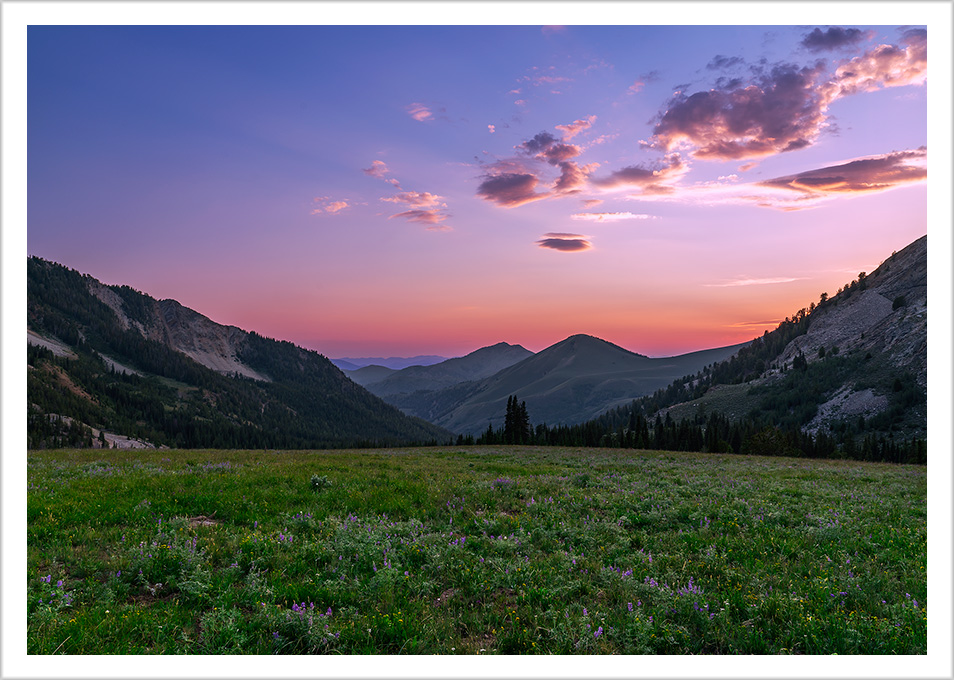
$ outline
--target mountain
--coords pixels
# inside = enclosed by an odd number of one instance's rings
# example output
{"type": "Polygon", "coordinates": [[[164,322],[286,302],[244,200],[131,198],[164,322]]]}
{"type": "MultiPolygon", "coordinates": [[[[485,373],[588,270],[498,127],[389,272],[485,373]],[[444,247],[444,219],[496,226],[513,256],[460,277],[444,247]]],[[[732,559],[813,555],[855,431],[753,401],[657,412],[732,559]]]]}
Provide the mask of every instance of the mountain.
{"type": "Polygon", "coordinates": [[[411,366],[426,366],[445,361],[447,357],[436,355],[421,355],[413,357],[390,357],[386,358],[378,357],[331,359],[332,363],[344,370],[355,370],[367,366],[373,365],[386,367],[395,370],[399,370],[411,366]]]}
{"type": "Polygon", "coordinates": [[[378,382],[397,372],[398,370],[374,364],[350,370],[342,369],[344,373],[356,383],[367,388],[371,384],[378,382]]]}
{"type": "Polygon", "coordinates": [[[521,346],[501,342],[492,346],[484,347],[462,357],[450,359],[430,366],[412,366],[395,372],[385,373],[381,367],[367,367],[345,374],[381,398],[420,391],[437,391],[463,382],[483,379],[534,354],[521,346]]]}
{"type": "Polygon", "coordinates": [[[870,436],[903,439],[926,437],[927,333],[927,236],[888,257],[872,274],[862,274],[830,297],[825,295],[731,358],[697,375],[686,375],[669,387],[637,403],[637,410],[651,417],[657,414],[679,420],[717,411],[732,420],[745,418],[814,435],[822,433],[852,446],[870,436]]]}
{"type": "Polygon", "coordinates": [[[651,358],[631,352],[606,341],[587,335],[574,335],[484,379],[462,383],[438,391],[423,391],[400,395],[385,395],[385,399],[410,414],[418,416],[452,431],[464,434],[478,434],[490,426],[497,428],[503,423],[508,396],[515,395],[526,404],[533,423],[568,424],[583,422],[606,410],[631,401],[671,383],[673,379],[734,354],[743,344],[666,358],[651,358]]]}
{"type": "Polygon", "coordinates": [[[183,447],[309,448],[446,441],[451,434],[422,420],[408,417],[354,383],[321,354],[234,327],[221,325],[173,300],[157,300],[127,286],[109,286],[64,266],[33,257],[28,260],[28,432],[31,446],[92,444],[94,439],[183,447]]]}

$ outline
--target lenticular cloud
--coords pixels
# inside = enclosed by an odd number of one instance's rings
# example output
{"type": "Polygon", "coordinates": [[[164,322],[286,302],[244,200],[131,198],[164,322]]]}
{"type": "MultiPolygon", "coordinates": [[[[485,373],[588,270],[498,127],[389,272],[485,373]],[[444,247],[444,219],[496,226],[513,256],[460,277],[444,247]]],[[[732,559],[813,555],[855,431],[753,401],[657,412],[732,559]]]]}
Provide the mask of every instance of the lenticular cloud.
{"type": "Polygon", "coordinates": [[[539,247],[551,249],[563,252],[577,252],[592,249],[592,244],[583,235],[567,233],[546,233],[544,238],[536,242],[539,247]]]}

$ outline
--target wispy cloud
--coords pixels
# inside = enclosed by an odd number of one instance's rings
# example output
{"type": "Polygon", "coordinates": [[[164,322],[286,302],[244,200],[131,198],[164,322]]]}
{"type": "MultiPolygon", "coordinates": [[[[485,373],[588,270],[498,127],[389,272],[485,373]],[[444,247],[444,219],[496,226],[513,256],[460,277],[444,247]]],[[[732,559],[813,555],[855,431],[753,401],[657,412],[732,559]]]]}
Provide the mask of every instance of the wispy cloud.
{"type": "Polygon", "coordinates": [[[726,70],[745,63],[744,59],[738,56],[730,57],[722,55],[717,55],[705,66],[709,70],[726,70]]]}
{"type": "Polygon", "coordinates": [[[555,129],[559,130],[564,133],[563,140],[568,141],[581,132],[590,128],[597,118],[597,115],[591,115],[583,119],[577,119],[572,123],[564,125],[554,125],[555,129]]]}
{"type": "Polygon", "coordinates": [[[685,174],[688,168],[678,154],[670,154],[664,162],[653,165],[643,165],[639,164],[625,167],[612,172],[608,175],[600,178],[594,178],[591,182],[594,186],[608,190],[640,188],[647,193],[660,193],[672,191],[672,183],[685,174]]]}
{"type": "Polygon", "coordinates": [[[597,213],[589,212],[572,214],[571,218],[577,220],[603,222],[612,221],[635,220],[643,220],[652,219],[653,216],[646,214],[638,214],[623,211],[625,212],[601,212],[597,213]]]}
{"type": "Polygon", "coordinates": [[[753,321],[745,321],[729,324],[725,324],[722,326],[729,328],[750,328],[775,327],[782,322],[782,319],[773,319],[775,320],[753,321]]]}
{"type": "Polygon", "coordinates": [[[309,213],[313,215],[325,213],[330,214],[335,214],[352,206],[346,200],[334,200],[326,196],[314,197],[313,202],[320,204],[309,213]]]}
{"type": "Polygon", "coordinates": [[[806,171],[792,175],[759,182],[760,186],[785,189],[817,198],[833,194],[867,193],[883,191],[907,184],[925,180],[927,176],[926,148],[922,147],[915,150],[891,153],[853,160],[837,165],[806,171]]]}
{"type": "Polygon", "coordinates": [[[416,102],[409,105],[405,108],[409,115],[417,121],[424,122],[433,118],[433,113],[426,105],[416,102]]]}
{"type": "Polygon", "coordinates": [[[664,185],[665,191],[643,189],[641,193],[626,197],[641,202],[658,201],[705,205],[748,205],[784,211],[794,211],[814,208],[831,199],[871,194],[910,185],[926,179],[926,149],[920,148],[915,150],[896,152],[847,161],[820,169],[812,169],[787,176],[754,182],[739,182],[737,177],[730,175],[715,180],[687,185],[664,185]]]}
{"type": "Polygon", "coordinates": [[[373,160],[370,168],[363,169],[362,172],[367,175],[384,181],[394,186],[399,189],[401,188],[398,180],[387,176],[390,172],[390,171],[385,162],[378,160],[373,160]]]}
{"type": "Polygon", "coordinates": [[[429,230],[436,231],[448,231],[452,228],[448,225],[443,224],[450,216],[441,209],[434,209],[415,209],[406,211],[389,216],[389,219],[402,218],[410,222],[427,225],[429,230]]]}
{"type": "Polygon", "coordinates": [[[583,235],[567,233],[552,232],[543,235],[542,239],[536,242],[539,247],[565,252],[578,252],[588,250],[592,248],[591,242],[583,235]]]}
{"type": "Polygon", "coordinates": [[[410,206],[425,207],[430,207],[440,205],[446,207],[446,204],[441,203],[442,197],[438,195],[427,192],[406,191],[389,197],[384,197],[379,200],[387,202],[398,203],[410,206]]]}
{"type": "Polygon", "coordinates": [[[759,285],[771,285],[791,282],[801,280],[801,278],[793,277],[776,277],[772,278],[742,278],[726,282],[702,284],[707,287],[733,287],[759,285]]]}

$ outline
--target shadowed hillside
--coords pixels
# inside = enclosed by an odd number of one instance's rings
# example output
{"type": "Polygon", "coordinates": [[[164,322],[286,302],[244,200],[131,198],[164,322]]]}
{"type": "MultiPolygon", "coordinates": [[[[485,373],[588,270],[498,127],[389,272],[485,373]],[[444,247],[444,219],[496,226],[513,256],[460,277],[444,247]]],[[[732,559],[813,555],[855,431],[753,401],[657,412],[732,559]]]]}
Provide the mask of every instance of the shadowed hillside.
{"type": "Polygon", "coordinates": [[[222,326],[172,300],[159,301],[125,286],[105,286],[90,276],[32,257],[28,262],[28,418],[30,447],[53,445],[103,446],[109,443],[124,446],[233,447],[318,447],[445,440],[450,434],[422,420],[409,418],[351,381],[322,355],[231,326],[222,326]]]}

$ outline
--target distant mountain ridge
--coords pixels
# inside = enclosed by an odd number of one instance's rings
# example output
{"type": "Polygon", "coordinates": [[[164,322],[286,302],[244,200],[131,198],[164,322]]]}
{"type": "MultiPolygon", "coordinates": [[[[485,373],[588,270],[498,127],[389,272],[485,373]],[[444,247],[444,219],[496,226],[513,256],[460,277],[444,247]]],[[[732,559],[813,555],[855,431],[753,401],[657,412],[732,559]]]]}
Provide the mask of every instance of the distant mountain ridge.
{"type": "MultiPolygon", "coordinates": [[[[574,424],[594,417],[600,413],[669,384],[676,378],[732,355],[747,343],[666,358],[651,358],[629,351],[599,338],[580,334],[570,337],[482,379],[458,383],[442,389],[399,393],[381,393],[382,397],[403,410],[455,432],[466,434],[478,434],[490,427],[497,428],[503,423],[508,396],[513,395],[526,402],[533,423],[574,424]]],[[[373,390],[382,383],[368,385],[373,390]]]]}
{"type": "Polygon", "coordinates": [[[157,300],[126,286],[109,286],[64,266],[33,257],[28,260],[28,429],[31,446],[101,444],[109,438],[94,442],[101,432],[138,440],[145,444],[190,447],[266,447],[309,448],[431,442],[449,440],[451,434],[422,420],[410,418],[357,385],[321,354],[234,327],[221,325],[173,300],[157,300]]]}
{"type": "Polygon", "coordinates": [[[436,355],[420,355],[412,357],[376,357],[354,358],[348,357],[335,359],[331,359],[332,363],[341,369],[351,371],[372,365],[384,367],[394,370],[400,370],[412,366],[427,366],[446,361],[447,357],[436,355]]]}
{"type": "Polygon", "coordinates": [[[383,397],[399,394],[405,394],[423,390],[432,391],[442,389],[463,382],[485,378],[534,354],[521,346],[501,342],[494,345],[478,349],[462,357],[450,359],[428,366],[411,366],[395,372],[385,373],[378,367],[369,366],[346,374],[378,396],[383,397]]]}

